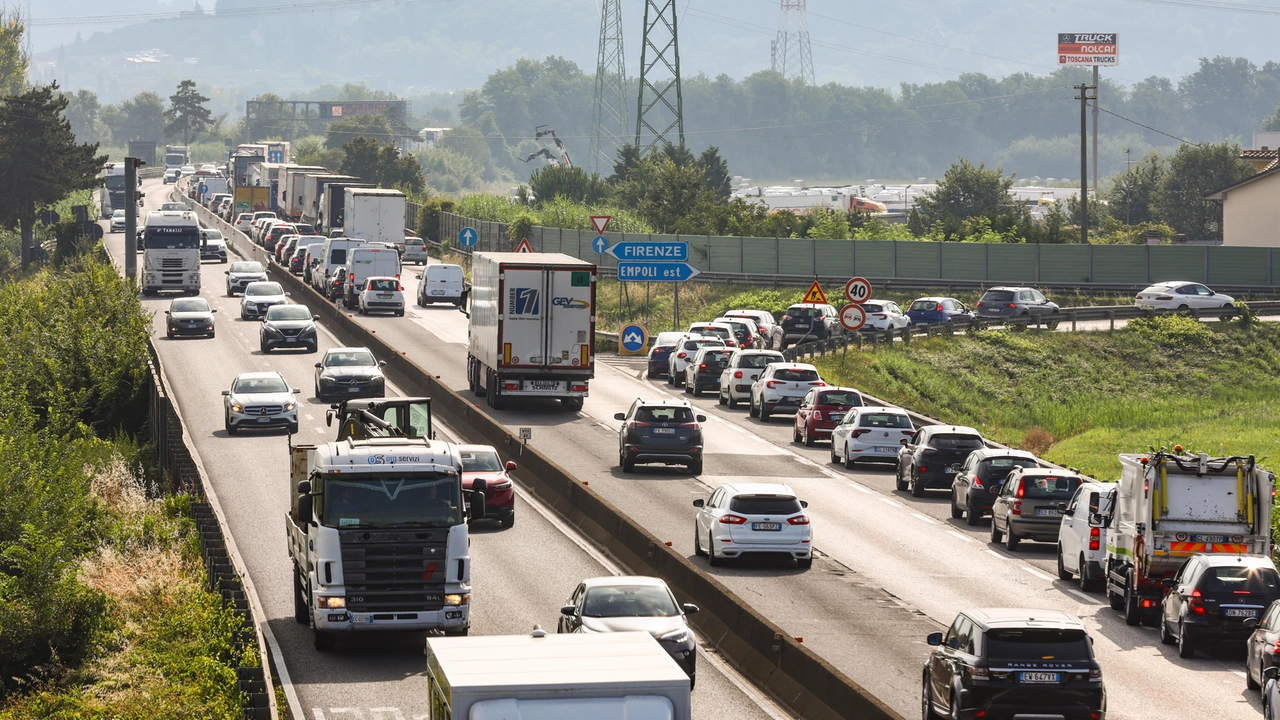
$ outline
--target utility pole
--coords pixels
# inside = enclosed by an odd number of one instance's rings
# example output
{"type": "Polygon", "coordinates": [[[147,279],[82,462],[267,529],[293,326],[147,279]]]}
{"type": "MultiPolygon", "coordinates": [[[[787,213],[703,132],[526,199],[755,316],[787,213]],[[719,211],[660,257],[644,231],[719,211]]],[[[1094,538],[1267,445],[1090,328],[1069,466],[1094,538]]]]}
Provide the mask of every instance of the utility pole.
{"type": "Polygon", "coordinates": [[[771,46],[771,68],[787,79],[798,78],[807,86],[816,85],[807,20],[806,0],[780,0],[781,10],[781,21],[780,28],[771,46]]]}
{"type": "Polygon", "coordinates": [[[125,188],[124,198],[125,222],[124,232],[125,236],[124,261],[125,277],[130,280],[137,280],[137,241],[136,237],[137,223],[137,167],[143,163],[140,159],[127,156],[124,160],[125,170],[124,182],[125,188]]]}
{"type": "Polygon", "coordinates": [[[626,82],[621,7],[621,0],[604,0],[601,11],[601,23],[595,84],[594,129],[591,152],[592,156],[591,166],[594,172],[599,172],[602,166],[607,170],[615,158],[626,129],[628,114],[626,95],[626,82]]]}
{"type": "Polygon", "coordinates": [[[1080,220],[1081,243],[1088,244],[1088,227],[1089,223],[1088,206],[1088,124],[1088,101],[1094,98],[1089,95],[1089,91],[1097,89],[1095,85],[1081,84],[1073,86],[1080,93],[1074,98],[1080,101],[1081,154],[1080,152],[1081,169],[1080,220]]]}
{"type": "Polygon", "coordinates": [[[1092,67],[1093,74],[1092,81],[1095,91],[1092,103],[1093,141],[1092,155],[1093,169],[1093,189],[1095,194],[1099,192],[1098,173],[1098,148],[1099,126],[1098,88],[1100,87],[1099,76],[1099,66],[1095,64],[1092,67]]]}
{"type": "Polygon", "coordinates": [[[676,0],[645,0],[645,4],[635,143],[644,156],[654,148],[667,144],[676,144],[668,136],[673,130],[677,132],[678,145],[684,145],[684,130],[678,37],[676,0]]]}

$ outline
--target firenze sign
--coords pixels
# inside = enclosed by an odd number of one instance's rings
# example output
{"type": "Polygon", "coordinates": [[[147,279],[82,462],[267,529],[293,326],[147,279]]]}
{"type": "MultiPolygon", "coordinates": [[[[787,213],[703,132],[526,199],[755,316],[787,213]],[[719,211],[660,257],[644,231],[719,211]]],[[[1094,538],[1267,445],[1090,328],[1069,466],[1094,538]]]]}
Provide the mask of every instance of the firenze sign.
{"type": "Polygon", "coordinates": [[[1118,65],[1118,35],[1114,33],[1059,33],[1058,38],[1058,65],[1113,66],[1118,65]]]}

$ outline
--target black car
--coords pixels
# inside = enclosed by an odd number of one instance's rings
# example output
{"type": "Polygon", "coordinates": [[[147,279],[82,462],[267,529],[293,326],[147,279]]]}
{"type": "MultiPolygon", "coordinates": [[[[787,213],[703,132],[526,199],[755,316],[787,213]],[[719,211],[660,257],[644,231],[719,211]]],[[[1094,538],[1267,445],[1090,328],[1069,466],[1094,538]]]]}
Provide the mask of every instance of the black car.
{"type": "Polygon", "coordinates": [[[828,304],[800,303],[789,307],[781,322],[783,338],[780,349],[793,345],[822,340],[842,332],[842,327],[834,307],[828,304]]]}
{"type": "Polygon", "coordinates": [[[693,475],[701,474],[703,467],[703,436],[700,423],[707,421],[705,415],[695,415],[692,406],[686,400],[647,400],[637,399],[627,413],[617,413],[614,417],[622,423],[619,429],[619,465],[624,473],[632,472],[636,463],[658,463],[668,465],[685,465],[693,475]]]}
{"type": "Polygon", "coordinates": [[[1016,550],[1021,539],[1057,543],[1062,522],[1062,505],[1070,501],[1084,480],[1074,473],[1040,468],[1015,468],[1007,476],[993,505],[990,538],[992,543],[999,543],[1003,537],[1007,550],[1016,550]]]}
{"type": "Polygon", "coordinates": [[[735,348],[701,348],[694,359],[686,368],[685,392],[698,396],[704,391],[719,391],[722,373],[728,362],[729,356],[734,352],[735,348]]]}
{"type": "Polygon", "coordinates": [[[1265,681],[1267,670],[1271,668],[1280,669],[1280,601],[1274,601],[1260,619],[1246,618],[1243,623],[1254,628],[1246,644],[1246,682],[1249,689],[1258,690],[1265,681]]]}
{"type": "Polygon", "coordinates": [[[951,488],[955,472],[953,465],[964,462],[971,452],[986,447],[981,434],[973,428],[961,426],[937,425],[920,428],[910,439],[903,441],[903,446],[898,452],[896,486],[898,490],[910,489],[913,496],[922,497],[927,489],[951,488]]]}
{"type": "Polygon", "coordinates": [[[1174,577],[1165,582],[1170,589],[1162,604],[1160,635],[1163,644],[1177,644],[1180,658],[1193,658],[1200,643],[1239,643],[1248,641],[1264,611],[1280,597],[1280,576],[1269,556],[1195,555],[1188,560],[1174,577]]]}
{"type": "Polygon", "coordinates": [[[922,704],[924,720],[941,720],[945,718],[982,718],[986,720],[1011,720],[1015,718],[1060,718],[1064,720],[1105,720],[1106,694],[1100,667],[1092,651],[1092,643],[1079,617],[1058,611],[1035,609],[974,609],[961,612],[946,633],[934,632],[926,640],[934,648],[922,672],[922,704]]]}
{"type": "Polygon", "coordinates": [[[322,361],[315,364],[315,396],[322,401],[339,398],[385,397],[385,377],[381,369],[386,361],[377,361],[367,348],[353,347],[328,349],[322,361]]]}
{"type": "Polygon", "coordinates": [[[178,298],[171,301],[170,308],[165,311],[166,319],[166,337],[171,339],[179,335],[198,335],[210,337],[215,337],[215,327],[213,315],[217,310],[210,307],[209,303],[203,297],[178,298]]]}
{"type": "Polygon", "coordinates": [[[319,319],[319,315],[313,315],[306,306],[295,304],[273,305],[268,309],[260,327],[260,350],[265,353],[278,348],[304,348],[309,352],[316,352],[318,347],[316,326],[314,321],[319,319]]]}
{"type": "Polygon", "coordinates": [[[1035,456],[1027,451],[1002,448],[983,448],[972,452],[963,463],[952,466],[955,473],[951,491],[951,518],[965,517],[967,525],[978,525],[982,517],[989,514],[1002,484],[1013,469],[1039,467],[1039,463],[1035,456]]]}

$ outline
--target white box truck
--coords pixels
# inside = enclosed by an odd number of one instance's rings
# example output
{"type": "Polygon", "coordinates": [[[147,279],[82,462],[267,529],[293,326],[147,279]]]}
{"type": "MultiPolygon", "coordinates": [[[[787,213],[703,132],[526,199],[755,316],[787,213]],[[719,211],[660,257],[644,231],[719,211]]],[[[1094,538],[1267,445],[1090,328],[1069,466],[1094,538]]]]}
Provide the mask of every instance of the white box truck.
{"type": "Polygon", "coordinates": [[[281,195],[280,211],[290,220],[299,221],[303,206],[303,191],[306,178],[310,174],[329,174],[328,169],[318,166],[295,166],[287,169],[284,180],[284,186],[277,188],[281,195]]]}
{"type": "Polygon", "coordinates": [[[558,398],[566,409],[580,410],[594,374],[594,343],[596,296],[596,265],[563,254],[553,253],[478,253],[473,257],[468,366],[469,388],[478,396],[485,396],[490,407],[502,409],[508,397],[558,398]]]}
{"type": "MultiPolygon", "coordinates": [[[[370,246],[366,244],[352,248],[348,254],[346,264],[347,272],[343,288],[343,303],[347,309],[357,310],[359,306],[359,295],[370,277],[393,277],[399,280],[401,271],[399,255],[396,251],[384,246],[370,246]]],[[[397,314],[403,316],[403,305],[397,314]]]]}
{"type": "Polygon", "coordinates": [[[536,628],[530,635],[453,638],[428,637],[426,646],[430,720],[564,720],[575,718],[594,720],[692,720],[689,677],[649,633],[549,634],[536,628]]]}
{"type": "Polygon", "coordinates": [[[397,190],[347,187],[344,191],[344,233],[346,237],[361,239],[365,241],[402,244],[405,236],[405,217],[406,199],[403,193],[397,190]]]}

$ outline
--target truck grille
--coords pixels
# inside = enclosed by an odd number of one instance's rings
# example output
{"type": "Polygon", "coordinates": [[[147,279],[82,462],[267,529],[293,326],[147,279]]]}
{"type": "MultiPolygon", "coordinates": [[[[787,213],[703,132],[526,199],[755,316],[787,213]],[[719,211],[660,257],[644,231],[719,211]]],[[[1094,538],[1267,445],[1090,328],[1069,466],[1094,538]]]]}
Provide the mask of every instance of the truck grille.
{"type": "Polygon", "coordinates": [[[353,530],[340,532],[347,609],[353,612],[428,611],[444,607],[444,586],[448,528],[410,531],[371,531],[353,530]]]}
{"type": "Polygon", "coordinates": [[[183,270],[186,263],[184,259],[180,258],[165,258],[160,261],[162,270],[183,270]]]}

